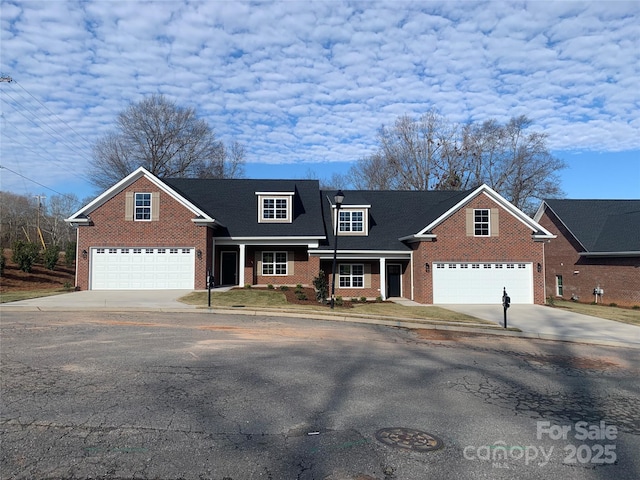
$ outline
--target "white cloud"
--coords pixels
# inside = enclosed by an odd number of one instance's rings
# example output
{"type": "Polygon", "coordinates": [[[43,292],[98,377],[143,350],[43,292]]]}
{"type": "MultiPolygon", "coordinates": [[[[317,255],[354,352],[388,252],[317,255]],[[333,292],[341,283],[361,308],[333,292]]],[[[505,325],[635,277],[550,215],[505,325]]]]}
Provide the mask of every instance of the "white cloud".
{"type": "MultiPolygon", "coordinates": [[[[354,161],[371,151],[378,128],[403,114],[418,115],[434,107],[454,121],[504,120],[523,113],[534,120],[536,129],[548,133],[550,146],[557,150],[640,151],[640,127],[638,123],[640,51],[637,2],[337,2],[134,2],[21,2],[1,0],[1,72],[14,78],[19,84],[0,84],[2,141],[2,163],[42,183],[64,185],[65,180],[86,168],[93,143],[112,127],[116,115],[130,104],[159,91],[182,105],[194,106],[224,140],[237,140],[246,146],[250,161],[272,163],[354,161]]],[[[20,188],[22,181],[3,172],[2,189],[20,188]]]]}

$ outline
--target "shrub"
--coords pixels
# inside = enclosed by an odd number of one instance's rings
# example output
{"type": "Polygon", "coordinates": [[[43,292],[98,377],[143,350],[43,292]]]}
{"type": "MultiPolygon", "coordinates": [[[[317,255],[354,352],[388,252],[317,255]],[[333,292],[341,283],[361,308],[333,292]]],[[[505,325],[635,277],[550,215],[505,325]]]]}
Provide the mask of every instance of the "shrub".
{"type": "Polygon", "coordinates": [[[32,270],[33,264],[38,260],[39,252],[38,244],[20,241],[16,241],[13,246],[13,254],[12,259],[23,272],[30,273],[32,270]]]}
{"type": "Polygon", "coordinates": [[[325,303],[328,296],[329,289],[327,280],[324,271],[320,270],[317,277],[313,278],[313,284],[316,290],[316,298],[320,303],[325,303]]]}
{"type": "Polygon", "coordinates": [[[352,303],[356,303],[358,302],[358,298],[356,297],[352,297],[351,300],[352,303]]]}
{"type": "Polygon", "coordinates": [[[307,295],[302,291],[298,292],[296,292],[296,296],[298,300],[307,300],[307,295]]]}
{"type": "Polygon", "coordinates": [[[640,306],[638,305],[634,305],[632,308],[632,310],[640,310],[640,306]]]}
{"type": "Polygon", "coordinates": [[[550,296],[547,297],[547,304],[551,306],[553,306],[555,305],[555,301],[554,297],[550,295],[550,296]]]}
{"type": "Polygon", "coordinates": [[[377,303],[381,303],[383,300],[381,296],[377,296],[379,297],[376,297],[376,301],[377,303]]]}
{"type": "Polygon", "coordinates": [[[69,267],[73,265],[75,261],[76,249],[76,243],[74,242],[68,242],[65,248],[65,262],[66,266],[70,266],[69,267]]]}
{"type": "Polygon", "coordinates": [[[361,296],[363,297],[360,297],[360,301],[363,303],[366,303],[367,302],[367,298],[365,296],[361,296]]]}
{"type": "Polygon", "coordinates": [[[59,258],[59,248],[57,245],[53,245],[44,251],[43,259],[45,267],[50,270],[54,270],[58,262],[59,258]]]}
{"type": "Polygon", "coordinates": [[[611,307],[617,307],[618,305],[617,303],[613,302],[608,305],[611,307]]]}
{"type": "Polygon", "coordinates": [[[4,276],[4,272],[6,260],[4,256],[4,253],[3,253],[1,254],[0,255],[0,276],[4,276]]]}
{"type": "Polygon", "coordinates": [[[279,287],[281,291],[288,291],[289,289],[289,287],[285,285],[279,287]]]}
{"type": "Polygon", "coordinates": [[[70,291],[74,288],[73,287],[71,283],[72,282],[66,281],[63,285],[64,290],[69,291],[70,291]]]}
{"type": "Polygon", "coordinates": [[[302,290],[303,289],[303,285],[299,283],[296,285],[296,289],[298,290],[302,290]]]}
{"type": "Polygon", "coordinates": [[[344,302],[343,298],[341,296],[337,296],[335,299],[335,305],[342,306],[343,306],[344,302]]]}
{"type": "Polygon", "coordinates": [[[272,290],[274,289],[274,286],[272,284],[268,284],[267,287],[267,289],[272,290]]]}
{"type": "Polygon", "coordinates": [[[252,287],[252,285],[248,283],[247,282],[244,286],[245,289],[251,289],[252,287]]]}

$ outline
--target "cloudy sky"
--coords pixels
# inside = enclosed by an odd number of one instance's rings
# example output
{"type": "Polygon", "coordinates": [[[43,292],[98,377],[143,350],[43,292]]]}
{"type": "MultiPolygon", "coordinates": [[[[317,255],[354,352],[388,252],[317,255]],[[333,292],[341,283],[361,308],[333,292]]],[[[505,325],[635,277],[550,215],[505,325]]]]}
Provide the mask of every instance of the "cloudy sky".
{"type": "Polygon", "coordinates": [[[82,198],[95,192],[85,177],[93,143],[112,128],[116,115],[129,105],[153,93],[161,93],[183,106],[191,106],[210,123],[221,140],[237,140],[247,148],[247,176],[254,178],[296,178],[314,172],[323,179],[346,171],[353,162],[373,151],[377,129],[404,114],[418,116],[433,107],[454,122],[480,121],[491,117],[503,122],[521,113],[532,119],[536,130],[547,133],[550,149],[570,166],[562,174],[564,190],[570,198],[640,198],[640,2],[497,2],[404,2],[288,1],[284,2],[188,1],[1,1],[1,75],[15,81],[0,83],[1,189],[23,194],[75,192],[82,198]]]}

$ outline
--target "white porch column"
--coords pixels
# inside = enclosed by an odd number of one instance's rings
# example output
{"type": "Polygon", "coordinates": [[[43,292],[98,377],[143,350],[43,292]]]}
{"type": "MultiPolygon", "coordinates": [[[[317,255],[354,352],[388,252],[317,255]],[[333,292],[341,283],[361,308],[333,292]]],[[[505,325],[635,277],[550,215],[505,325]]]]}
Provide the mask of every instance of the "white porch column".
{"type": "Polygon", "coordinates": [[[382,300],[386,300],[386,258],[380,258],[380,295],[382,299],[382,300]]]}
{"type": "Polygon", "coordinates": [[[244,287],[245,283],[245,272],[244,268],[245,264],[245,251],[246,245],[244,244],[240,244],[239,247],[239,283],[238,281],[239,286],[244,287]]]}

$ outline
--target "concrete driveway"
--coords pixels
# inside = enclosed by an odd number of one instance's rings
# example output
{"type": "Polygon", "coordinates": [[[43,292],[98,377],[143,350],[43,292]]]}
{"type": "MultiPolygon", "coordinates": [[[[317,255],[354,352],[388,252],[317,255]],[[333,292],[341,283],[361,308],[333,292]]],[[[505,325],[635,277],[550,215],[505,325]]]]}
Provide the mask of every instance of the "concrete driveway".
{"type": "Polygon", "coordinates": [[[87,290],[27,300],[13,302],[3,305],[7,307],[29,308],[54,310],[58,309],[71,310],[122,309],[155,310],[194,309],[195,307],[178,301],[177,299],[192,292],[192,290],[87,290]]]}
{"type": "MultiPolygon", "coordinates": [[[[527,334],[537,334],[542,338],[557,338],[575,341],[580,339],[640,344],[640,327],[628,324],[570,312],[562,309],[538,305],[513,305],[508,309],[507,318],[507,326],[518,328],[527,334]]],[[[474,316],[481,319],[492,321],[503,326],[503,309],[501,304],[493,305],[436,305],[440,307],[474,316]]]]}

